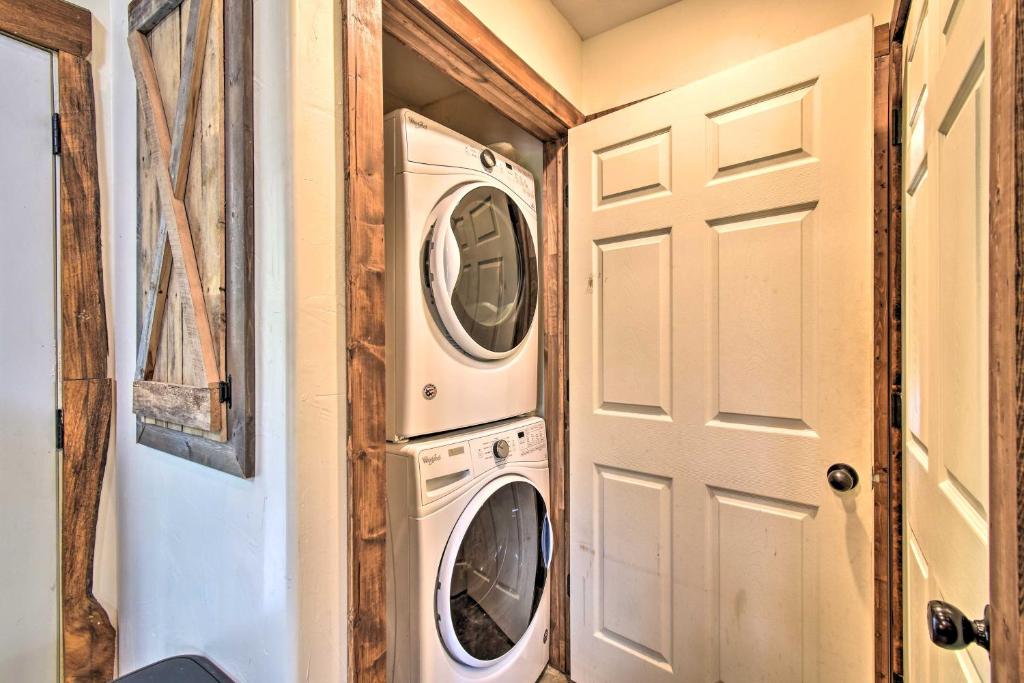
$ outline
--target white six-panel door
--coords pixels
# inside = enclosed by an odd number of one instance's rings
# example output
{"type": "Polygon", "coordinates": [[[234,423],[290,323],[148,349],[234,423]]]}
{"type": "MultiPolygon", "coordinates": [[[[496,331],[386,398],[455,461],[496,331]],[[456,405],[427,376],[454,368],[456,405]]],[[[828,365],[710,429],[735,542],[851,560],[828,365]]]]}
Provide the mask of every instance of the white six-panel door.
{"type": "Polygon", "coordinates": [[[866,17],[793,46],[574,128],[570,132],[569,256],[571,669],[575,681],[868,681],[872,675],[872,21],[866,17]],[[825,470],[837,461],[852,465],[861,476],[858,488],[841,496],[828,487],[825,470]]]}
{"type": "Polygon", "coordinates": [[[58,548],[58,464],[55,437],[55,412],[57,405],[57,335],[55,288],[55,167],[50,135],[53,106],[52,54],[0,34],[0,241],[0,456],[0,629],[0,680],[30,683],[54,683],[58,678],[59,607],[58,548]]]}
{"type": "Polygon", "coordinates": [[[904,440],[906,681],[989,680],[988,654],[976,646],[956,653],[939,649],[929,641],[926,614],[928,600],[947,600],[977,620],[988,601],[988,221],[990,4],[989,0],[918,0],[912,3],[904,43],[904,285],[905,419],[904,440]]]}

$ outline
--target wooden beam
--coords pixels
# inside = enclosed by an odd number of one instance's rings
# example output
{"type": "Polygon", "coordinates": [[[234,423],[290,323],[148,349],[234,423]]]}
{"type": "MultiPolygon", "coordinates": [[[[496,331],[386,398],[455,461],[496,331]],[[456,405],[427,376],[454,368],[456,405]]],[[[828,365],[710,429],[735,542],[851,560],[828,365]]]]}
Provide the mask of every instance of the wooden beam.
{"type": "MultiPolygon", "coordinates": [[[[91,593],[97,517],[108,448],[113,398],[113,381],[108,378],[108,344],[104,293],[94,99],[91,65],[76,52],[60,50],[57,57],[59,106],[62,117],[60,260],[62,404],[65,432],[61,479],[61,557],[62,660],[64,681],[79,683],[104,683],[113,677],[115,632],[105,611],[91,593]]],[[[6,17],[0,0],[0,17],[6,17]]],[[[52,3],[44,2],[39,5],[44,9],[52,3]]],[[[45,12],[36,18],[46,20],[45,12]]]]}
{"type": "Polygon", "coordinates": [[[170,172],[174,194],[179,200],[184,200],[192,148],[206,49],[213,0],[194,0],[191,2],[181,68],[181,77],[171,137],[170,172]]]}
{"type": "Polygon", "coordinates": [[[65,379],[105,377],[107,373],[108,343],[102,265],[100,206],[91,65],[85,59],[66,52],[59,52],[58,57],[59,85],[58,92],[63,139],[60,169],[61,275],[62,372],[65,379]]]}
{"type": "Polygon", "coordinates": [[[382,14],[380,0],[343,0],[344,147],[345,189],[346,346],[348,351],[347,394],[349,552],[348,593],[349,662],[347,679],[355,683],[386,681],[386,533],[385,405],[384,168],[382,53],[382,14]]]}
{"type": "Polygon", "coordinates": [[[209,432],[219,432],[222,424],[222,407],[219,400],[219,384],[215,383],[205,387],[198,387],[150,381],[136,380],[133,384],[133,412],[147,417],[209,432]]]}
{"type": "MultiPolygon", "coordinates": [[[[128,41],[139,92],[140,109],[145,121],[145,130],[151,144],[161,208],[162,219],[173,226],[168,228],[170,251],[175,261],[185,272],[205,376],[208,384],[220,381],[220,371],[205,301],[205,297],[185,206],[180,198],[175,196],[169,170],[170,140],[155,67],[145,37],[136,30],[128,35],[128,41]]],[[[163,264],[155,264],[153,268],[163,268],[163,264]]],[[[149,346],[150,340],[139,340],[149,346]]],[[[150,325],[150,334],[155,333],[150,325]]]]}
{"type": "Polygon", "coordinates": [[[172,12],[182,4],[183,0],[133,0],[129,5],[128,11],[129,15],[129,31],[139,31],[145,34],[151,30],[172,12]]]}
{"type": "Polygon", "coordinates": [[[63,491],[61,524],[62,546],[61,587],[63,640],[62,659],[65,683],[105,683],[114,677],[114,629],[106,613],[92,593],[97,519],[108,447],[113,403],[113,379],[69,379],[63,382],[64,446],[61,466],[63,491]]]}
{"type": "Polygon", "coordinates": [[[1007,683],[1024,679],[1024,544],[1021,525],[1024,518],[1024,0],[994,0],[992,8],[991,76],[990,231],[990,476],[990,541],[991,657],[993,682],[1007,683]]]}
{"type": "Polygon", "coordinates": [[[566,290],[567,266],[566,257],[567,219],[563,202],[567,181],[567,140],[563,138],[544,144],[543,217],[541,248],[543,258],[542,275],[544,386],[545,419],[549,453],[549,514],[554,534],[554,552],[550,569],[550,665],[561,672],[569,673],[569,600],[562,587],[567,586],[569,551],[568,448],[567,427],[568,373],[566,307],[566,290]]]}
{"type": "Polygon", "coordinates": [[[42,47],[80,57],[86,57],[92,50],[92,17],[88,10],[61,0],[0,0],[0,32],[9,34],[42,47]]]}

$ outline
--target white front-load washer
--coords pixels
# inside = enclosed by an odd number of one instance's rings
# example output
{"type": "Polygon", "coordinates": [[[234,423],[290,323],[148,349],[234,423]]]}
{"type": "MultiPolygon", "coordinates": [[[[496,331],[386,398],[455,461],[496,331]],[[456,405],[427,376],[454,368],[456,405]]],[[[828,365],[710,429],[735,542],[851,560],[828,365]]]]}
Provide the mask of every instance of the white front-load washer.
{"type": "Polygon", "coordinates": [[[386,378],[386,436],[393,441],[487,423],[537,410],[538,341],[537,320],[539,286],[535,181],[530,172],[489,149],[405,108],[385,116],[386,378]]]}
{"type": "Polygon", "coordinates": [[[549,611],[548,570],[553,550],[552,526],[548,517],[548,456],[543,419],[534,417],[388,446],[388,586],[388,680],[392,683],[533,683],[545,669],[548,659],[549,611]]]}

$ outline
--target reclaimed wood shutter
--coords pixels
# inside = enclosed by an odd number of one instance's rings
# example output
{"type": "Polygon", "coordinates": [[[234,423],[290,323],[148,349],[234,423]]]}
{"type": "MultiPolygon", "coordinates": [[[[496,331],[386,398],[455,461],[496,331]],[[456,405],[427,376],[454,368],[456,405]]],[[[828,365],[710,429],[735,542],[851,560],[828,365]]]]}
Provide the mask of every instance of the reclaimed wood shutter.
{"type": "Polygon", "coordinates": [[[251,210],[252,177],[251,110],[251,0],[137,0],[129,6],[129,46],[138,93],[138,341],[133,400],[139,442],[242,476],[252,475],[251,210]],[[227,79],[230,73],[242,73],[241,79],[227,79]]]}

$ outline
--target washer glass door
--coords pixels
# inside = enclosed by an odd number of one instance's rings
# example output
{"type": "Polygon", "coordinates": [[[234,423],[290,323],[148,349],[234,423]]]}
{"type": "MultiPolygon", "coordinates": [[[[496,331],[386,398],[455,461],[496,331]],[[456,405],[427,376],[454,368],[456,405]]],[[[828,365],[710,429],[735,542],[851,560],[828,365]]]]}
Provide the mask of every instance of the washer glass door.
{"type": "Polygon", "coordinates": [[[480,502],[467,508],[448,543],[439,573],[437,606],[441,636],[450,654],[465,665],[485,666],[509,653],[524,636],[538,609],[546,582],[551,553],[551,529],[545,505],[539,492],[527,479],[518,478],[495,480],[473,500],[480,502]]]}
{"type": "Polygon", "coordinates": [[[535,315],[538,291],[537,257],[528,220],[513,197],[497,187],[480,183],[471,185],[454,194],[435,225],[427,264],[435,312],[449,337],[464,353],[485,360],[499,359],[510,355],[527,337],[535,315]]]}

